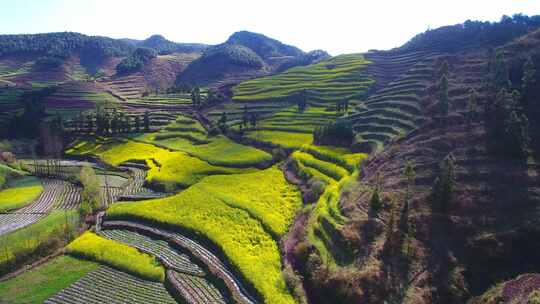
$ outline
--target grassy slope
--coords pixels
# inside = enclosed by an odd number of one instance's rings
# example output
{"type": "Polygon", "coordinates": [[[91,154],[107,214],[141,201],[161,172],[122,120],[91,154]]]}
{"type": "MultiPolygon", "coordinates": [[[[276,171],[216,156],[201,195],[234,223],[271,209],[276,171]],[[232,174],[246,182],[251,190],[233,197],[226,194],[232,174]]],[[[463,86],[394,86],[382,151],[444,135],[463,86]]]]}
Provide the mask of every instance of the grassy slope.
{"type": "Polygon", "coordinates": [[[286,287],[281,272],[281,261],[277,242],[266,229],[264,225],[274,228],[276,233],[283,233],[300,205],[299,195],[285,180],[281,172],[274,167],[257,173],[206,178],[201,182],[174,196],[167,198],[136,203],[115,204],[108,211],[107,215],[116,218],[136,218],[163,225],[180,226],[197,234],[201,233],[220,248],[230,261],[243,273],[246,278],[262,295],[267,303],[294,303],[286,287]],[[280,199],[269,199],[279,193],[280,199]]]}
{"type": "Polygon", "coordinates": [[[91,271],[97,269],[98,265],[92,262],[81,260],[67,256],[61,256],[45,264],[7,281],[0,283],[0,303],[20,304],[41,303],[48,298],[63,289],[67,287],[91,271]]]}
{"type": "Polygon", "coordinates": [[[165,270],[153,256],[143,253],[132,247],[99,236],[91,232],[86,232],[68,245],[66,249],[69,254],[99,262],[146,279],[163,282],[165,270]]]}
{"type": "Polygon", "coordinates": [[[20,208],[32,202],[40,195],[43,190],[40,180],[34,177],[28,177],[19,179],[7,184],[7,188],[0,191],[0,212],[4,212],[6,211],[20,208]]]}

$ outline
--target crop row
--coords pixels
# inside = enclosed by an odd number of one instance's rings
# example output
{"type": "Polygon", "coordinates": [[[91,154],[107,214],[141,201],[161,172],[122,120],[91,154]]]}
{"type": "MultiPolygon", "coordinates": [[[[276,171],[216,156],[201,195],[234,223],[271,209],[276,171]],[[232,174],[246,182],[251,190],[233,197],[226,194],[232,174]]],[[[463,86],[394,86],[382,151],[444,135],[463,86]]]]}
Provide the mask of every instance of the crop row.
{"type": "Polygon", "coordinates": [[[158,258],[163,263],[166,268],[185,273],[196,275],[204,275],[204,272],[184,254],[181,254],[171,248],[168,243],[162,240],[156,240],[141,234],[125,230],[116,230],[118,229],[111,230],[107,229],[100,232],[101,235],[115,241],[129,245],[158,258]]]}
{"type": "Polygon", "coordinates": [[[0,214],[0,235],[16,230],[36,222],[52,209],[56,200],[62,193],[64,184],[60,181],[54,180],[44,180],[44,190],[36,201],[25,207],[9,213],[0,214]]]}
{"type": "Polygon", "coordinates": [[[144,280],[117,270],[104,266],[92,271],[76,282],[45,301],[45,304],[99,304],[103,303],[118,304],[132,303],[133,304],[150,304],[154,303],[158,304],[177,303],[168,293],[163,284],[144,280]]]}
{"type": "Polygon", "coordinates": [[[203,278],[173,271],[167,271],[167,280],[178,290],[186,301],[191,304],[200,304],[211,303],[216,304],[227,303],[226,301],[217,288],[216,288],[203,278]]]}
{"type": "Polygon", "coordinates": [[[249,294],[242,285],[242,284],[223,262],[214,254],[209,250],[195,241],[178,233],[174,233],[137,223],[126,221],[106,221],[103,225],[104,227],[130,229],[155,236],[159,238],[163,238],[188,251],[199,260],[206,265],[211,272],[217,277],[221,279],[232,293],[234,298],[241,303],[245,303],[248,304],[257,302],[249,294]]]}
{"type": "Polygon", "coordinates": [[[64,182],[64,187],[62,194],[58,197],[59,202],[55,209],[64,210],[76,209],[81,201],[81,188],[70,183],[64,182]]]}

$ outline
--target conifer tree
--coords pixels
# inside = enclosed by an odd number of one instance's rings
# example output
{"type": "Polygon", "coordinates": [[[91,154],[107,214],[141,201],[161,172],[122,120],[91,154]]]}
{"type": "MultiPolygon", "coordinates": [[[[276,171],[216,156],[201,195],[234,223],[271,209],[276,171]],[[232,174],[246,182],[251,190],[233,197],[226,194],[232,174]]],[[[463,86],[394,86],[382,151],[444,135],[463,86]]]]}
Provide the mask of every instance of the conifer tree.
{"type": "Polygon", "coordinates": [[[148,111],[147,110],[144,114],[143,120],[144,128],[145,132],[149,132],[150,130],[150,116],[148,111]]]}
{"type": "Polygon", "coordinates": [[[452,154],[447,155],[439,165],[439,174],[435,181],[433,188],[432,195],[433,201],[435,205],[439,210],[443,212],[447,212],[453,198],[453,194],[455,183],[455,160],[452,154]]]}
{"type": "Polygon", "coordinates": [[[474,121],[476,119],[477,111],[477,95],[476,91],[472,87],[469,91],[469,97],[467,105],[467,120],[469,123],[474,121]]]}
{"type": "Polygon", "coordinates": [[[447,115],[449,110],[449,106],[448,87],[448,80],[446,75],[443,75],[440,80],[439,85],[439,94],[438,105],[440,113],[444,115],[447,115]]]}

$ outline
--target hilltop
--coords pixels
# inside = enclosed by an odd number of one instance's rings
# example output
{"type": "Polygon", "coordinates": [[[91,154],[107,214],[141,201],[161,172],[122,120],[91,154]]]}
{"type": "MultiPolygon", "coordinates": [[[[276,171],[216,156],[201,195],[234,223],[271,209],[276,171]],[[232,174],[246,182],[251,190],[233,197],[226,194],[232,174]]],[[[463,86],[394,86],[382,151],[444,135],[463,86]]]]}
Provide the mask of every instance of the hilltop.
{"type": "Polygon", "coordinates": [[[225,43],[210,47],[203,52],[200,58],[196,60],[184,71],[178,75],[178,82],[216,87],[234,85],[244,80],[280,72],[294,66],[311,64],[330,57],[326,52],[320,50],[306,53],[296,47],[284,44],[276,40],[263,35],[246,31],[233,33],[225,43]]]}

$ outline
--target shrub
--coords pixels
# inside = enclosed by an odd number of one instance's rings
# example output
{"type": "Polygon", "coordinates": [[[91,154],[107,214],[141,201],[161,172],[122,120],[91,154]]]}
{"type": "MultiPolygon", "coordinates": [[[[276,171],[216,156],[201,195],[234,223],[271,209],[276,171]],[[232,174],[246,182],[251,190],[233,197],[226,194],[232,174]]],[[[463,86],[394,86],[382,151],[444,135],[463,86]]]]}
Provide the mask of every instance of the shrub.
{"type": "Polygon", "coordinates": [[[116,69],[119,74],[123,74],[137,71],[141,69],[144,65],[157,56],[157,54],[155,50],[147,48],[137,48],[133,54],[123,60],[117,65],[116,69]]]}
{"type": "Polygon", "coordinates": [[[342,122],[325,125],[315,128],[313,137],[315,144],[339,146],[350,147],[353,142],[354,138],[354,134],[353,129],[351,124],[342,122]]]}

